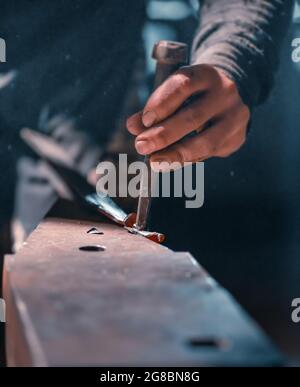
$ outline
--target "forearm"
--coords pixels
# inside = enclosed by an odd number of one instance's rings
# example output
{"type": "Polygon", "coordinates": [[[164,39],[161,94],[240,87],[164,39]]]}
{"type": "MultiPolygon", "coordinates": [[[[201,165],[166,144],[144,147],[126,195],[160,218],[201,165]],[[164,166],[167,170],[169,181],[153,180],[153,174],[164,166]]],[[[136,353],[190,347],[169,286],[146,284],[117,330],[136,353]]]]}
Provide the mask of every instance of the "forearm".
{"type": "Polygon", "coordinates": [[[278,60],[281,41],[288,29],[294,4],[294,0],[202,0],[201,5],[201,23],[195,38],[193,48],[193,63],[205,63],[219,68],[236,83],[243,101],[250,107],[257,105],[266,99],[273,85],[274,74],[278,66],[278,60]]]}

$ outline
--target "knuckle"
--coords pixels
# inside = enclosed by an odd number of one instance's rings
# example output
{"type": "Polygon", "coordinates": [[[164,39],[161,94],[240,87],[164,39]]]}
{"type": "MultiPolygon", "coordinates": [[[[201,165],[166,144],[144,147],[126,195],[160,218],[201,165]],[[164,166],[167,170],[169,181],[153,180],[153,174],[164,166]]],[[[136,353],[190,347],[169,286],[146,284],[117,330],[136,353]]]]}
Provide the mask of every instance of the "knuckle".
{"type": "Polygon", "coordinates": [[[233,135],[235,135],[239,134],[242,136],[246,139],[247,126],[250,119],[250,113],[248,108],[244,105],[240,107],[230,110],[227,117],[227,124],[229,128],[229,132],[233,135]]]}
{"type": "Polygon", "coordinates": [[[235,82],[229,79],[227,81],[226,87],[226,91],[230,96],[234,96],[238,95],[238,91],[237,86],[235,82]]]}
{"type": "Polygon", "coordinates": [[[157,103],[157,105],[153,110],[156,116],[156,120],[153,125],[155,125],[156,121],[158,123],[162,121],[163,119],[169,115],[169,112],[167,106],[164,102],[163,99],[161,102],[157,103]]]}
{"type": "Polygon", "coordinates": [[[242,116],[246,122],[249,122],[250,118],[250,112],[249,108],[245,105],[243,103],[242,109],[241,107],[241,112],[242,116]]]}
{"type": "Polygon", "coordinates": [[[201,69],[201,73],[203,78],[206,79],[206,87],[210,87],[213,88],[219,86],[220,86],[221,82],[220,76],[218,72],[214,67],[207,65],[203,65],[201,69]]]}
{"type": "Polygon", "coordinates": [[[193,107],[187,107],[186,109],[185,120],[188,126],[192,128],[190,129],[196,129],[199,127],[198,122],[199,111],[193,107]]]}
{"type": "Polygon", "coordinates": [[[203,153],[208,156],[211,156],[216,155],[217,151],[218,151],[218,147],[216,143],[212,141],[208,140],[204,141],[203,141],[202,145],[203,153]]]}
{"type": "Polygon", "coordinates": [[[175,73],[174,77],[176,77],[178,81],[178,89],[179,91],[188,92],[191,88],[193,77],[193,71],[189,69],[191,68],[185,67],[183,67],[175,73]]]}
{"type": "Polygon", "coordinates": [[[246,131],[246,127],[241,133],[240,141],[240,145],[242,145],[246,142],[247,136],[246,131]]]}
{"type": "Polygon", "coordinates": [[[239,150],[243,145],[245,142],[245,137],[243,136],[239,136],[235,141],[230,144],[230,148],[228,152],[228,156],[239,150]]]}
{"type": "Polygon", "coordinates": [[[163,127],[159,127],[157,131],[155,137],[155,142],[157,147],[163,148],[167,146],[168,144],[165,128],[163,127]]]}
{"type": "Polygon", "coordinates": [[[228,132],[229,137],[235,136],[239,135],[239,134],[241,130],[241,124],[240,126],[239,122],[236,122],[232,124],[228,132]]]}
{"type": "Polygon", "coordinates": [[[236,101],[235,102],[232,108],[230,109],[233,117],[236,117],[236,120],[240,120],[239,121],[244,123],[249,121],[251,116],[249,108],[244,104],[239,95],[238,96],[238,100],[236,101]]]}
{"type": "Polygon", "coordinates": [[[235,151],[235,147],[231,144],[227,144],[229,143],[225,144],[216,151],[215,156],[221,158],[226,158],[232,155],[235,151]]]}
{"type": "Polygon", "coordinates": [[[202,64],[198,65],[195,65],[194,68],[195,69],[203,75],[203,76],[208,77],[213,76],[211,75],[216,75],[217,73],[214,67],[210,65],[206,64],[202,64]]]}
{"type": "Polygon", "coordinates": [[[186,76],[181,76],[181,79],[179,85],[179,91],[184,92],[182,93],[187,94],[191,89],[192,85],[192,81],[190,77],[186,76]]]}
{"type": "MultiPolygon", "coordinates": [[[[176,94],[181,95],[185,100],[188,94],[189,95],[191,88],[191,80],[186,76],[182,74],[176,74],[169,79],[173,82],[172,89],[172,94],[176,94]]],[[[169,98],[169,91],[167,95],[169,98]]]]}
{"type": "Polygon", "coordinates": [[[226,158],[230,156],[235,152],[233,151],[229,150],[231,151],[226,151],[220,152],[220,154],[216,156],[222,158],[226,158]]]}
{"type": "Polygon", "coordinates": [[[215,156],[219,158],[226,158],[230,156],[231,152],[225,151],[219,151],[215,156]]]}
{"type": "Polygon", "coordinates": [[[217,155],[218,151],[218,147],[217,144],[210,144],[208,147],[208,153],[211,155],[217,155]]]}
{"type": "Polygon", "coordinates": [[[243,126],[244,127],[238,126],[233,132],[234,137],[231,142],[232,144],[236,144],[239,146],[240,146],[245,143],[247,135],[247,130],[246,132],[247,127],[243,126]]]}
{"type": "Polygon", "coordinates": [[[154,113],[159,114],[159,110],[163,110],[164,109],[164,105],[163,103],[166,97],[166,93],[165,93],[163,88],[162,87],[158,87],[153,93],[148,100],[147,103],[144,108],[144,112],[151,111],[156,112],[154,113]]]}
{"type": "Polygon", "coordinates": [[[240,139],[237,144],[237,146],[236,150],[240,149],[246,142],[246,136],[243,135],[240,139]]]}
{"type": "Polygon", "coordinates": [[[179,163],[183,165],[186,162],[190,161],[188,156],[187,153],[190,153],[182,146],[177,146],[175,149],[176,159],[179,163]]]}

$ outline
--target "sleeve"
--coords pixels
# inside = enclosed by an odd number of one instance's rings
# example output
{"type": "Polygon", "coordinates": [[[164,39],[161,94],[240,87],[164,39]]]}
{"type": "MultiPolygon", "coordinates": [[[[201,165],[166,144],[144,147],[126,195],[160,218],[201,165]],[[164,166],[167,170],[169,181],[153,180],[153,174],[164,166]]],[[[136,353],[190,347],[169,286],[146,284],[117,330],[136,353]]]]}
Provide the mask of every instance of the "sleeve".
{"type": "Polygon", "coordinates": [[[274,82],[274,75],[278,67],[280,47],[283,38],[288,30],[294,6],[294,0],[204,0],[200,2],[201,19],[199,28],[194,40],[193,47],[192,62],[210,64],[220,69],[236,83],[243,101],[251,108],[266,101],[274,82]]]}

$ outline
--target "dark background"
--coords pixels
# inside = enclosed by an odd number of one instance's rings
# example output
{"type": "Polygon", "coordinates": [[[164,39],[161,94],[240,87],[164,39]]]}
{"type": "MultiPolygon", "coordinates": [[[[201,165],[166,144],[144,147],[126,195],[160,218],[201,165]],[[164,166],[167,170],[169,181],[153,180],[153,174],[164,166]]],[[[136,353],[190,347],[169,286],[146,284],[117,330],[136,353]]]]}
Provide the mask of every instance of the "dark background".
{"type": "MultiPolygon", "coordinates": [[[[294,37],[300,37],[300,24],[294,23],[283,47],[281,66],[277,79],[275,90],[267,103],[255,111],[252,127],[247,143],[240,152],[225,160],[217,159],[205,162],[205,204],[200,210],[185,210],[184,201],[179,199],[163,199],[155,201],[152,212],[152,222],[157,230],[165,232],[168,237],[167,245],[176,250],[190,251],[205,268],[223,285],[228,289],[261,325],[283,351],[292,357],[292,363],[300,364],[300,328],[291,321],[291,303],[294,298],[300,297],[300,208],[299,203],[300,191],[300,65],[291,61],[291,42],[294,37]]],[[[147,58],[154,41],[165,38],[190,42],[194,28],[197,24],[193,7],[197,2],[187,1],[151,1],[148,10],[148,21],[144,29],[144,35],[147,58]],[[167,8],[161,3],[166,3],[167,8]]],[[[1,186],[2,196],[8,198],[6,190],[12,190],[15,173],[13,167],[14,153],[10,152],[0,153],[1,164],[6,166],[1,175],[1,186]]],[[[11,192],[11,199],[1,205],[0,215],[3,231],[11,213],[13,192],[11,192]]],[[[153,64],[149,61],[147,65],[147,74],[150,85],[153,73],[153,64]]],[[[144,88],[140,92],[142,100],[146,96],[144,88]]],[[[2,137],[1,141],[8,141],[2,137]]]]}
{"type": "Polygon", "coordinates": [[[295,19],[284,45],[275,90],[267,103],[255,111],[252,127],[247,143],[239,152],[227,159],[214,159],[205,163],[205,203],[202,209],[196,210],[185,209],[183,199],[163,199],[156,201],[152,213],[152,222],[158,230],[166,232],[169,246],[177,250],[190,251],[205,268],[223,285],[230,291],[271,336],[284,352],[292,356],[296,364],[300,359],[300,327],[291,320],[291,301],[300,296],[300,88],[300,64],[293,63],[291,59],[293,37],[300,37],[300,25],[295,19]]]}

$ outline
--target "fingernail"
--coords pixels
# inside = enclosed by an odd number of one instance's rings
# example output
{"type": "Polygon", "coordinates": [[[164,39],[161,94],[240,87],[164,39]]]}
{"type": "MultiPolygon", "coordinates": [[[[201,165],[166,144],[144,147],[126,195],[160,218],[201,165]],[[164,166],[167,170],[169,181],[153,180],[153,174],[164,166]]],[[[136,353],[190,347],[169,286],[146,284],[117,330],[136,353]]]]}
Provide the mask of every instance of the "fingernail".
{"type": "Polygon", "coordinates": [[[156,120],[156,116],[155,112],[151,111],[147,111],[149,112],[144,113],[142,118],[143,124],[144,126],[148,128],[152,126],[156,120]]]}
{"type": "Polygon", "coordinates": [[[151,141],[141,140],[138,141],[137,140],[135,146],[138,153],[142,155],[146,155],[151,153],[155,150],[153,145],[151,141]]]}

